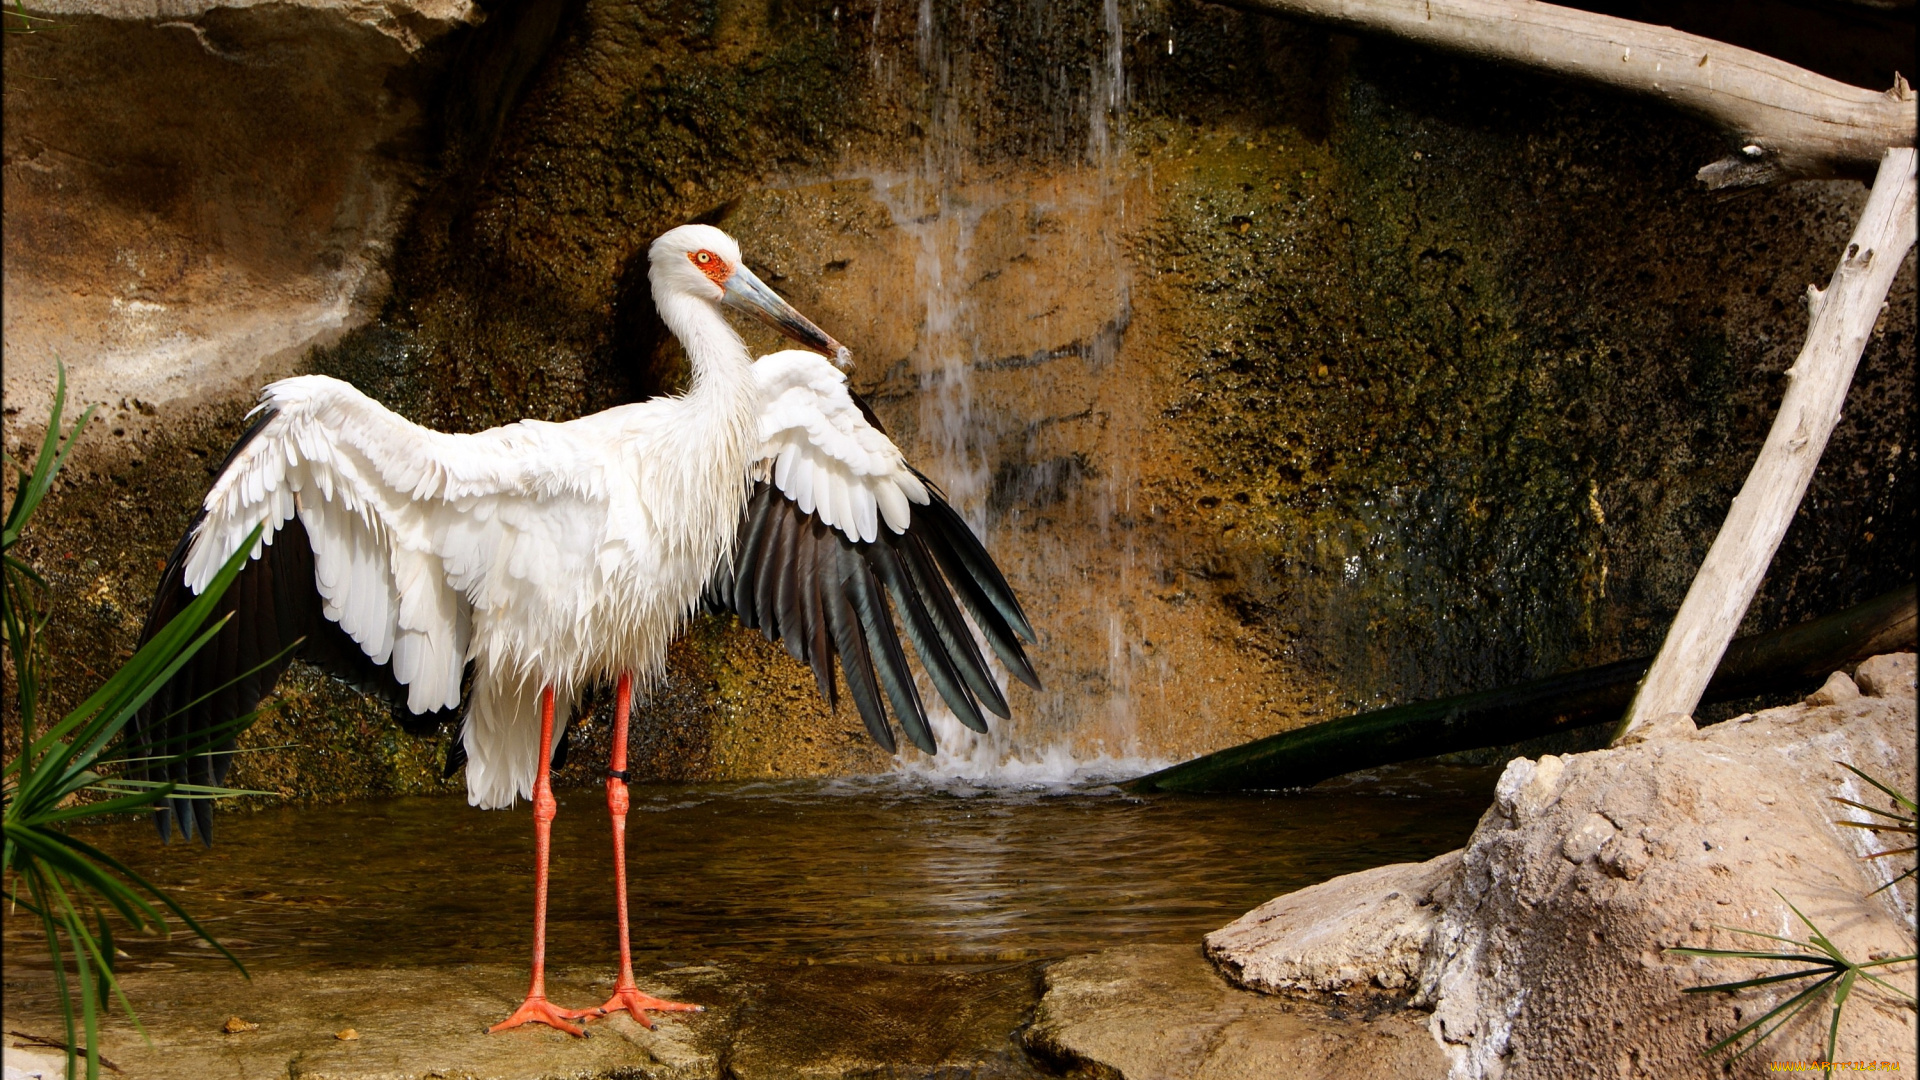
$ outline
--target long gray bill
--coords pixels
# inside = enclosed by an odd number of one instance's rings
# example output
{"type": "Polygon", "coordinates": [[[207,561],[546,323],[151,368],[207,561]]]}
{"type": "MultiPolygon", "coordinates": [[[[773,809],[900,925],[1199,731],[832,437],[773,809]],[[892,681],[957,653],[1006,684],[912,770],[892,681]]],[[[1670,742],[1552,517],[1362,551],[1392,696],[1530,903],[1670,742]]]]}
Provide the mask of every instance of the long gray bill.
{"type": "Polygon", "coordinates": [[[743,265],[738,265],[727,279],[724,291],[724,303],[753,314],[773,327],[782,334],[809,349],[827,357],[843,368],[849,367],[851,362],[850,352],[795,309],[743,265]]]}

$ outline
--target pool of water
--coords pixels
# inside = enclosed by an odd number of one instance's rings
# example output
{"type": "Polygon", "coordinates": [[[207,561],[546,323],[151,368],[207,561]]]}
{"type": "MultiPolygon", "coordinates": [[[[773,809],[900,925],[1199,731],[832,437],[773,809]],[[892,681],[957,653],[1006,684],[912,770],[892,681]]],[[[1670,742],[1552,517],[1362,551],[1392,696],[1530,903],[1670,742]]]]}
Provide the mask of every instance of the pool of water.
{"type": "MultiPolygon", "coordinates": [[[[926,963],[1044,959],[1129,943],[1192,941],[1268,898],[1343,873],[1391,862],[1426,859],[1463,843],[1488,800],[1493,770],[1429,769],[1351,780],[1303,793],[1228,797],[1130,796],[1111,786],[1006,789],[905,777],[633,788],[629,857],[637,968],[738,961],[926,963]]],[[[145,821],[86,827],[84,836],[169,891],[255,970],[525,961],[530,937],[533,841],[529,812],[476,811],[457,799],[412,798],[332,806],[292,806],[220,815],[215,847],[161,843],[145,821]]],[[[617,945],[611,881],[610,831],[603,794],[568,791],[555,824],[548,955],[557,963],[610,963],[617,945]]],[[[223,962],[178,928],[170,940],[128,935],[121,940],[134,970],[212,967],[223,962]]],[[[8,948],[8,965],[45,964],[39,950],[8,948]]],[[[7,938],[33,935],[30,919],[7,918],[7,938]]]]}

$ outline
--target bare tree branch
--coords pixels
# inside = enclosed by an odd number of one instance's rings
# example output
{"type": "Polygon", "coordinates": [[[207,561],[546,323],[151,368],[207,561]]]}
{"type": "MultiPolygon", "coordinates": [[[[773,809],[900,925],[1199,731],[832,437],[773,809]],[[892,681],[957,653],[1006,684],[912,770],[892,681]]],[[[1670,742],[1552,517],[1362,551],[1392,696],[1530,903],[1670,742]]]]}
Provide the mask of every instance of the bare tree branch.
{"type": "Polygon", "coordinates": [[[1670,29],[1528,0],[1226,0],[1234,7],[1321,22],[1360,32],[1386,34],[1443,49],[1583,79],[1630,92],[1653,95],[1722,126],[1736,137],[1737,153],[1700,169],[1699,178],[1713,188],[1762,185],[1797,179],[1843,176],[1866,179],[1889,146],[1915,146],[1916,99],[1905,80],[1896,75],[1894,88],[1883,93],[1851,86],[1756,52],[1670,29]]]}
{"type": "Polygon", "coordinates": [[[1809,286],[1810,327],[1806,341],[1789,374],[1789,385],[1761,452],[1694,580],[1661,648],[1616,735],[1616,739],[1668,713],[1692,713],[1753,597],[1797,509],[1839,416],[1851,379],[1896,274],[1916,237],[1916,150],[1904,148],[1888,150],[1855,230],[1826,291],[1809,286]]]}

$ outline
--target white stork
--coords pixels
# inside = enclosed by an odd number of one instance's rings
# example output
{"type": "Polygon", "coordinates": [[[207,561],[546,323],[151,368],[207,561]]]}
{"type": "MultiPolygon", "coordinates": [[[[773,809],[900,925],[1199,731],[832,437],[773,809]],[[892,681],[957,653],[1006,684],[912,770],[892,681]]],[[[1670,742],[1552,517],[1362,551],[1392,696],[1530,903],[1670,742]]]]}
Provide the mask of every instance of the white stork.
{"type": "MultiPolygon", "coordinates": [[[[262,522],[265,536],[219,606],[232,623],[175,676],[136,720],[135,741],[153,750],[216,732],[219,751],[154,766],[161,779],[218,784],[227,772],[233,720],[250,712],[296,655],[390,698],[411,728],[430,730],[465,703],[461,735],[448,766],[463,758],[470,804],[489,809],[530,797],[536,824],[536,899],[531,987],[525,1003],[495,1030],[534,1021],[581,1035],[569,1021],[625,1009],[650,1027],[645,1010],[696,1009],[643,995],[634,985],[628,941],[624,855],[627,724],[633,681],[645,691],[663,676],[669,643],[703,602],[730,609],[811,666],[822,695],[834,699],[834,655],[868,731],[890,751],[894,745],[881,699],[922,751],[935,747],[893,620],[897,614],[933,685],[964,724],[985,732],[981,708],[1006,718],[1007,704],[960,609],[1015,678],[1039,685],[1020,645],[1034,635],[1006,581],[962,520],[901,454],[825,355],[845,365],[848,353],[743,266],[736,242],[716,228],[689,224],[664,234],[649,249],[651,291],[660,316],[684,346],[693,372],[689,390],[558,424],[529,420],[474,434],[444,434],[412,424],[337,379],[310,375],[272,383],[168,565],[146,627],[151,635],[207,585],[225,558],[262,522]],[[549,783],[555,709],[565,718],[585,687],[611,679],[617,687],[609,792],[622,963],[614,998],[594,1010],[568,1010],[546,1001],[543,976],[548,844],[556,806],[549,783]],[[807,347],[754,359],[720,309],[746,309],[807,347]]],[[[211,840],[208,803],[179,799],[160,812],[158,826],[211,840]]]]}

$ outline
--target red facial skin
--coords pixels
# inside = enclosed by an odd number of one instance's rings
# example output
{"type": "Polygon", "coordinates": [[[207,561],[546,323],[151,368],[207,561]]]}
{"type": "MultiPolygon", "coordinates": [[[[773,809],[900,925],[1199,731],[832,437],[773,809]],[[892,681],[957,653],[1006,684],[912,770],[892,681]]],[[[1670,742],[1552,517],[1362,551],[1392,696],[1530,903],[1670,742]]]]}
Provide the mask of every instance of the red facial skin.
{"type": "Polygon", "coordinates": [[[688,257],[702,273],[718,286],[724,288],[732,272],[731,268],[720,256],[706,249],[689,253],[688,257]]]}

